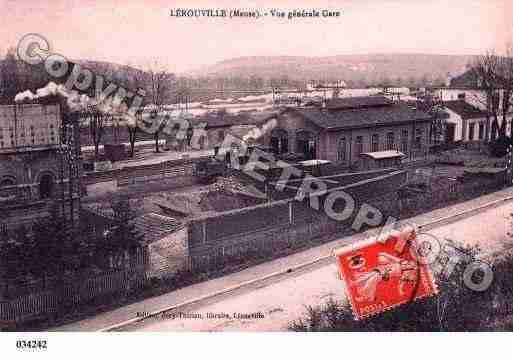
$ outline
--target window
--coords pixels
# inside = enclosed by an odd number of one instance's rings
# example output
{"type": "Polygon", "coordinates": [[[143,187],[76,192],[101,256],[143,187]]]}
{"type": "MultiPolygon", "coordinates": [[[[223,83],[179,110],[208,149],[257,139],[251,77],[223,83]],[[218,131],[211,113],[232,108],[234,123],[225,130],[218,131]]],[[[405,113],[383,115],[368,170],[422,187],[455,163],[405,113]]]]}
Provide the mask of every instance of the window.
{"type": "Polygon", "coordinates": [[[484,138],[484,123],[479,123],[478,132],[479,130],[478,137],[479,135],[479,140],[483,140],[484,138]]]}
{"type": "Polygon", "coordinates": [[[314,140],[309,140],[308,143],[308,156],[307,160],[310,159],[314,159],[316,156],[316,144],[314,140]]]}
{"type": "Polygon", "coordinates": [[[288,138],[284,137],[282,137],[280,143],[280,153],[287,153],[288,151],[288,138]]]}
{"type": "Polygon", "coordinates": [[[280,149],[280,145],[279,140],[277,137],[271,137],[270,142],[270,147],[272,148],[272,152],[276,155],[279,154],[280,149]]]}
{"type": "Polygon", "coordinates": [[[401,134],[401,150],[403,153],[407,153],[408,149],[408,130],[403,130],[401,134]]]}
{"type": "Polygon", "coordinates": [[[421,148],[422,140],[422,130],[420,129],[416,129],[415,134],[415,144],[416,148],[421,148]]]}
{"type": "Polygon", "coordinates": [[[391,150],[394,149],[394,134],[393,132],[389,132],[387,133],[386,148],[387,150],[391,150]]]}
{"type": "Polygon", "coordinates": [[[361,136],[357,136],[356,139],[356,154],[358,155],[362,153],[363,153],[363,137],[361,136]]]}
{"type": "Polygon", "coordinates": [[[371,152],[375,152],[379,151],[379,136],[378,134],[374,134],[372,135],[371,146],[371,152]]]}
{"type": "Polygon", "coordinates": [[[475,128],[475,123],[470,123],[469,126],[469,138],[467,139],[471,140],[469,141],[474,140],[475,128]]]}
{"type": "Polygon", "coordinates": [[[219,130],[218,133],[218,142],[221,143],[224,141],[225,137],[225,131],[223,130],[219,130]]]}
{"type": "Polygon", "coordinates": [[[275,154],[282,154],[287,153],[289,152],[288,135],[287,131],[282,129],[274,129],[271,133],[271,140],[270,142],[272,147],[275,154]]]}
{"type": "Polygon", "coordinates": [[[345,161],[346,159],[346,139],[347,138],[343,137],[339,139],[338,148],[338,160],[341,161],[345,161]]]}
{"type": "Polygon", "coordinates": [[[52,176],[48,174],[44,174],[41,178],[39,183],[39,187],[40,197],[43,199],[51,197],[53,193],[54,184],[54,180],[52,176]]]}

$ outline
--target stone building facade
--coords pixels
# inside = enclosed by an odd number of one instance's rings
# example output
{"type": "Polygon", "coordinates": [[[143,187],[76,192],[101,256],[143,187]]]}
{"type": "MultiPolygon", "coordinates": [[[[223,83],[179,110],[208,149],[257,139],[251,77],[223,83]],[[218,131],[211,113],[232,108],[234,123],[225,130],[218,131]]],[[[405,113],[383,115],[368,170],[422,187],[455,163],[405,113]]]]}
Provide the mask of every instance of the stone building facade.
{"type": "Polygon", "coordinates": [[[432,119],[428,114],[406,104],[393,102],[383,97],[359,97],[334,99],[322,108],[287,108],[275,116],[278,124],[272,131],[265,136],[264,143],[272,148],[274,152],[281,155],[290,154],[298,154],[307,159],[316,158],[347,166],[355,166],[361,159],[360,154],[388,150],[398,150],[412,158],[425,155],[429,147],[429,130],[432,119]]]}
{"type": "Polygon", "coordinates": [[[62,115],[58,104],[41,105],[37,104],[0,106],[0,140],[3,145],[0,149],[0,202],[3,214],[0,218],[0,225],[9,228],[14,228],[20,225],[29,225],[40,217],[47,216],[53,207],[65,212],[70,218],[78,219],[81,188],[81,180],[80,145],[77,141],[73,141],[73,147],[68,153],[60,153],[62,115]],[[76,161],[70,161],[69,153],[72,153],[76,161]]]}

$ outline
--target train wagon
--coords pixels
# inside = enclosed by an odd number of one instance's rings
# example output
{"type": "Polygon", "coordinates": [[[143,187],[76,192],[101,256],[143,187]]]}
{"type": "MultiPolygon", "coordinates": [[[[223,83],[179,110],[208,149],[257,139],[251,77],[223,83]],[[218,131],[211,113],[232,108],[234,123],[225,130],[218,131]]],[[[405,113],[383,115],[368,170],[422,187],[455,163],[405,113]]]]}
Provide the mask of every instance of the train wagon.
{"type": "Polygon", "coordinates": [[[207,159],[196,162],[194,166],[193,173],[202,183],[210,183],[216,180],[217,177],[222,177],[226,176],[227,168],[225,162],[218,160],[214,158],[207,159]]]}

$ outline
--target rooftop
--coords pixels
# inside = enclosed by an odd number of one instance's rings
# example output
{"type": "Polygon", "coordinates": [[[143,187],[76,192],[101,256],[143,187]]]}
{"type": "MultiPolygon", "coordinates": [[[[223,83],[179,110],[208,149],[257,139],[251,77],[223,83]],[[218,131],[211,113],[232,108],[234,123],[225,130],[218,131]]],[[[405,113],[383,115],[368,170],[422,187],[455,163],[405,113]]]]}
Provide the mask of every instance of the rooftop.
{"type": "Polygon", "coordinates": [[[238,208],[242,208],[255,205],[264,202],[266,198],[263,194],[249,186],[244,186],[236,180],[232,178],[221,178],[206,189],[180,194],[170,194],[162,193],[147,197],[165,213],[181,217],[195,216],[202,213],[210,213],[221,212],[238,208]]]}
{"type": "Polygon", "coordinates": [[[137,217],[133,221],[135,226],[139,233],[144,234],[144,242],[148,244],[159,240],[173,232],[180,227],[181,223],[173,218],[154,213],[148,213],[137,217]]]}
{"type": "Polygon", "coordinates": [[[384,151],[371,152],[363,153],[360,155],[368,156],[374,159],[384,159],[401,157],[401,158],[405,156],[405,154],[399,151],[395,150],[386,150],[384,151]]]}
{"type": "Polygon", "coordinates": [[[191,120],[193,125],[198,125],[201,123],[206,123],[206,128],[227,127],[239,125],[257,125],[261,123],[277,113],[274,111],[260,111],[251,113],[245,112],[236,114],[224,113],[207,113],[201,116],[199,116],[191,120]]]}
{"type": "Polygon", "coordinates": [[[330,110],[337,110],[356,109],[374,107],[388,106],[392,105],[392,101],[383,96],[359,96],[355,97],[345,97],[333,99],[329,100],[326,105],[326,108],[330,110]]]}
{"type": "Polygon", "coordinates": [[[373,126],[409,123],[416,121],[430,121],[431,117],[425,112],[413,108],[403,103],[395,103],[389,105],[359,108],[357,109],[347,109],[335,111],[324,111],[320,109],[312,108],[291,109],[289,110],[299,114],[323,129],[330,130],[358,128],[375,127],[373,126]]]}
{"type": "Polygon", "coordinates": [[[472,105],[468,103],[463,100],[454,100],[450,101],[445,101],[444,104],[447,108],[459,115],[460,115],[462,119],[468,119],[481,118],[486,117],[487,113],[472,105]]]}

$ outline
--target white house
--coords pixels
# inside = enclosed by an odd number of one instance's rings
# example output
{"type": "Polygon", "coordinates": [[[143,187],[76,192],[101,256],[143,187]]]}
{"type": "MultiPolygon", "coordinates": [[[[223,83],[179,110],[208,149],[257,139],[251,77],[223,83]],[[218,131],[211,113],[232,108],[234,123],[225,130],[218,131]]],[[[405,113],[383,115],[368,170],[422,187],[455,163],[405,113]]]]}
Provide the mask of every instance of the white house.
{"type": "Polygon", "coordinates": [[[445,137],[446,142],[455,142],[460,141],[464,142],[475,141],[481,141],[485,140],[486,132],[486,113],[478,108],[460,99],[461,100],[444,101],[445,112],[450,116],[446,119],[447,125],[445,137]]]}

